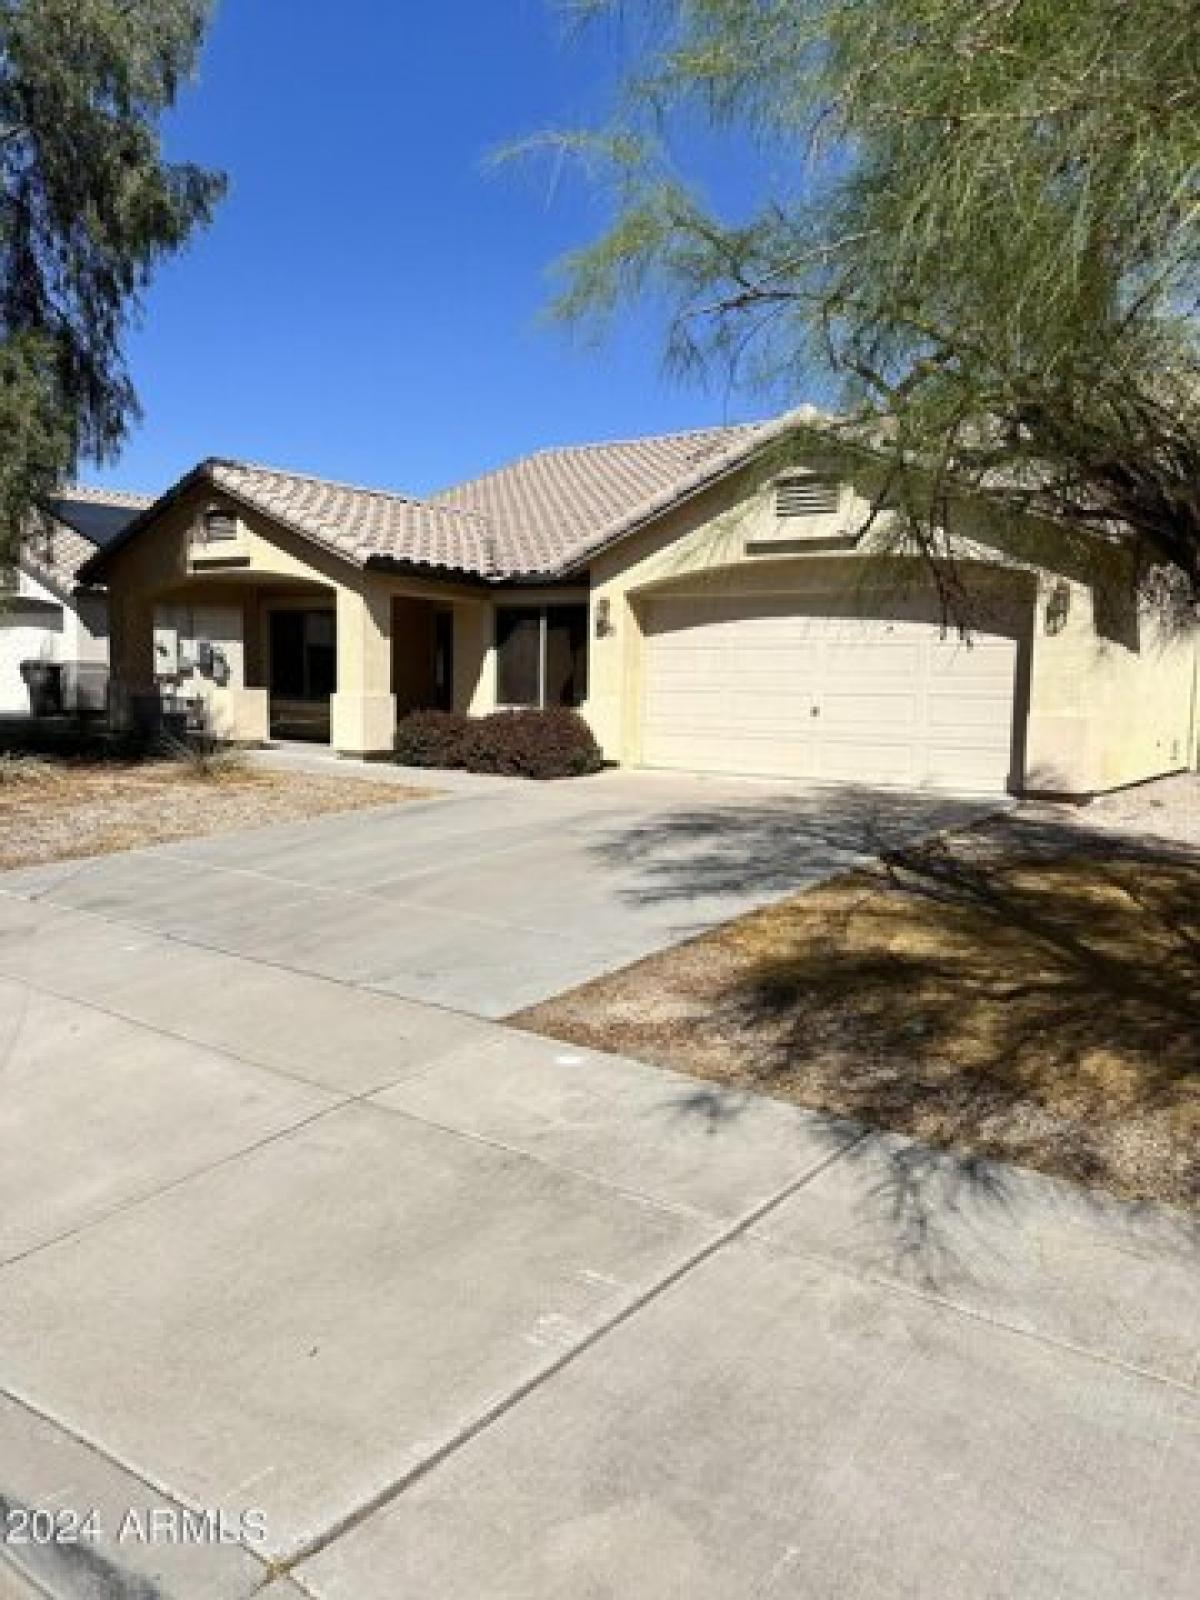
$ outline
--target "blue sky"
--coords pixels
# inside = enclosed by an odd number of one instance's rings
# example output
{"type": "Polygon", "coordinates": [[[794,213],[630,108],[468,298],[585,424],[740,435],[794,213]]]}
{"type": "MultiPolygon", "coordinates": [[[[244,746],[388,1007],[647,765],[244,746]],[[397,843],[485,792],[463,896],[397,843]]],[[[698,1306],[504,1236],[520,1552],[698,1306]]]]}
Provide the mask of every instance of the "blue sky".
{"type": "Polygon", "coordinates": [[[616,338],[596,348],[540,323],[552,260],[597,230],[602,203],[578,181],[552,186],[545,170],[486,171],[486,155],[505,142],[550,125],[580,125],[602,116],[622,47],[612,31],[572,39],[551,0],[339,0],[221,0],[196,83],[166,127],[169,154],[225,168],[231,189],[211,229],[160,271],[127,348],[145,415],[115,466],[80,473],[87,480],[157,491],[204,455],[230,455],[421,494],[544,444],[663,431],[758,415],[767,408],[752,395],[730,396],[724,383],[682,385],[661,371],[661,324],[647,313],[624,318],[616,338]]]}

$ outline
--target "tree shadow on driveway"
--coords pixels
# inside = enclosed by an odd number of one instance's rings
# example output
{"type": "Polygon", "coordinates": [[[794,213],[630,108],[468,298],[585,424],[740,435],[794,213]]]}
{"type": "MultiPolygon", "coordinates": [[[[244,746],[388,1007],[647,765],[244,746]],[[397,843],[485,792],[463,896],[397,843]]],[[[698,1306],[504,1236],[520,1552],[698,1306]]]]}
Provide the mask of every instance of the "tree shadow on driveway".
{"type": "Polygon", "coordinates": [[[669,905],[729,899],[732,916],[741,902],[767,899],[796,890],[892,848],[916,842],[943,828],[966,826],[995,814],[1008,804],[1001,800],[961,798],[853,785],[832,785],[799,789],[790,795],[686,807],[611,828],[592,845],[593,855],[626,875],[621,897],[635,906],[669,905]]]}

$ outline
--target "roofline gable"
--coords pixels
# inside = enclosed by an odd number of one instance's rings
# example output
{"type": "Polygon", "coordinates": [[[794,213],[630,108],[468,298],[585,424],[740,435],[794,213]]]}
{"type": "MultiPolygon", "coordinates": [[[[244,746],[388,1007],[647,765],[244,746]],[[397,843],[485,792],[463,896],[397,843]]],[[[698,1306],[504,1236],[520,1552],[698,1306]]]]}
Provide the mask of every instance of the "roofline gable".
{"type": "Polygon", "coordinates": [[[220,481],[215,470],[224,465],[233,465],[222,458],[210,457],[201,461],[155,500],[139,515],[106,547],[98,550],[78,571],[81,581],[103,581],[103,572],[109,558],[148,529],[166,512],[195,490],[206,485],[244,510],[272,521],[295,536],[351,566],[366,566],[365,560],[356,560],[354,556],[282,515],[276,510],[258,502],[255,498],[220,481]]]}
{"type": "MultiPolygon", "coordinates": [[[[500,527],[489,511],[454,502],[453,495],[494,474],[453,486],[425,499],[218,457],[206,457],[142,510],[117,537],[82,564],[76,576],[81,583],[102,582],[109,559],[150,527],[185,496],[206,484],[243,510],[259,516],[354,569],[377,568],[452,574],[459,579],[495,585],[516,581],[551,582],[584,570],[591,559],[621,540],[639,532],[681,504],[730,477],[791,434],[830,421],[812,406],[805,406],[763,423],[736,425],[736,436],[724,447],[698,461],[695,470],[665,482],[662,487],[602,525],[557,559],[533,565],[508,564],[495,555],[506,534],[517,530],[500,527]],[[373,548],[370,543],[336,542],[275,503],[227,480],[223,474],[255,473],[329,489],[343,495],[372,497],[434,516],[459,520],[484,546],[464,551],[463,563],[431,561],[407,555],[403,548],[373,548]]],[[[613,449],[638,445],[640,439],[578,446],[552,446],[510,464],[579,451],[613,449]]],[[[687,435],[647,436],[651,440],[687,435]]],[[[696,429],[697,437],[714,430],[696,429]]]]}
{"type": "Polygon", "coordinates": [[[745,441],[705,462],[691,475],[675,482],[663,493],[653,497],[613,521],[597,533],[596,537],[564,560],[550,575],[561,576],[579,570],[595,557],[625,539],[645,529],[680,505],[731,477],[769,449],[806,426],[815,426],[823,420],[823,414],[812,407],[804,406],[758,426],[745,441]]]}

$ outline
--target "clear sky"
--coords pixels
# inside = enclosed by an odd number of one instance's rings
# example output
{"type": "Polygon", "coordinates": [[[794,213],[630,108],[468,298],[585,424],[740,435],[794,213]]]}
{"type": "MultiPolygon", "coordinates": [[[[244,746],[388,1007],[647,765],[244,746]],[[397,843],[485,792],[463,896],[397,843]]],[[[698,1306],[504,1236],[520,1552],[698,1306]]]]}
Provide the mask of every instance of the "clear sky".
{"type": "Polygon", "coordinates": [[[552,260],[600,226],[600,201],[578,181],[553,186],[546,170],[485,171],[486,158],[498,145],[550,125],[580,125],[602,115],[622,46],[612,32],[574,39],[548,0],[220,0],[196,85],[188,90],[167,127],[168,153],[226,169],[231,189],[212,227],[160,271],[128,350],[145,415],[116,466],[79,473],[86,480],[157,492],[206,454],[240,457],[420,494],[546,444],[635,435],[761,415],[764,401],[663,376],[660,324],[645,314],[623,320],[617,339],[596,348],[540,322],[552,260]]]}

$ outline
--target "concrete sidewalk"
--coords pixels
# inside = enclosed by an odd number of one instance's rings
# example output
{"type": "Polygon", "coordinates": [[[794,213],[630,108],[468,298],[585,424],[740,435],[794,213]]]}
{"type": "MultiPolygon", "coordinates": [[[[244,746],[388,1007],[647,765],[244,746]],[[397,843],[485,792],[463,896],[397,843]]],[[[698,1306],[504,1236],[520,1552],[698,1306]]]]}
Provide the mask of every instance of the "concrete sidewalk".
{"type": "Polygon", "coordinates": [[[956,1161],[773,1102],[507,1030],[485,1020],[176,939],[104,913],[0,894],[0,1509],[96,1510],[97,1540],[9,1546],[0,1592],[73,1596],[478,1600],[976,1597],[1018,1600],[1184,1600],[1200,1591],[1195,1485],[1200,1479],[1200,1247],[1186,1219],[1125,1207],[1009,1168],[956,1161]],[[187,1541],[183,1510],[223,1512],[231,1543],[187,1541]]]}

